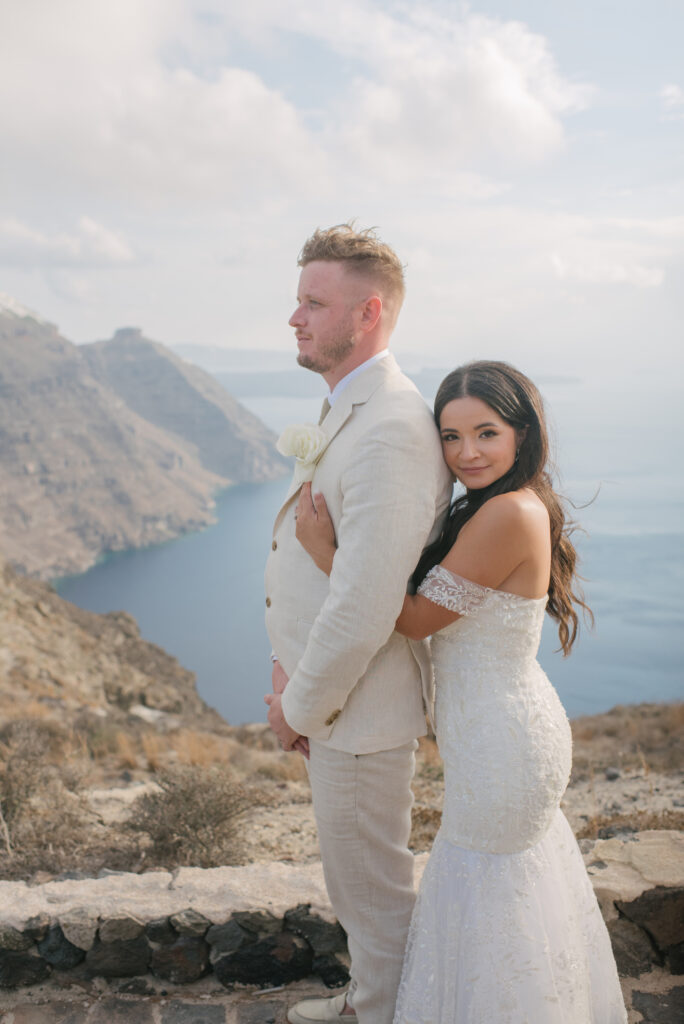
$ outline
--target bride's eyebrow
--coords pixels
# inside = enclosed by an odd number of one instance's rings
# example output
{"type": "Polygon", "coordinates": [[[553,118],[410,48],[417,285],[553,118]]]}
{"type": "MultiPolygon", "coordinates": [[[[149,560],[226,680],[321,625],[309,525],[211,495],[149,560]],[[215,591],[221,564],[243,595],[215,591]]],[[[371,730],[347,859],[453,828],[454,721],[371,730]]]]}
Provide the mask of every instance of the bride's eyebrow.
{"type": "MultiPolygon", "coordinates": [[[[497,428],[497,424],[490,422],[486,422],[475,426],[474,429],[476,430],[480,430],[486,427],[490,427],[497,428]]],[[[454,427],[445,426],[440,428],[440,432],[443,433],[448,432],[453,433],[457,433],[458,429],[454,427]]]]}

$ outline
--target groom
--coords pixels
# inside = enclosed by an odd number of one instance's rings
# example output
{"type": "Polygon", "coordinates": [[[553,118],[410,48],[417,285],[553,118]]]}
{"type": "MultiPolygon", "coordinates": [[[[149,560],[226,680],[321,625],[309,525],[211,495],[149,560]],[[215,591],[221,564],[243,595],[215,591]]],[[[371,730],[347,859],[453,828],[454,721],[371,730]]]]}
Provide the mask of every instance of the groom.
{"type": "Polygon", "coordinates": [[[452,486],[429,409],[387,349],[404,297],[403,268],[396,254],[371,231],[356,232],[349,224],[316,231],[302,249],[297,307],[289,322],[296,332],[299,365],[322,375],[329,389],[320,420],[327,444],[316,462],[311,490],[325,495],[338,543],[330,578],[321,572],[295,537],[295,512],[301,486],[294,480],[276,519],[266,573],[266,623],[273,650],[273,693],[267,697],[269,721],[285,749],[309,751],[309,773],[325,878],[333,909],[347,933],[351,962],[350,990],[333,998],[300,1002],[288,1012],[290,1024],[338,1021],[363,1024],[391,1024],[414,897],[412,856],[408,849],[416,737],[425,734],[425,714],[431,703],[431,669],[427,650],[393,631],[409,578],[439,516],[448,503],[452,486]]]}

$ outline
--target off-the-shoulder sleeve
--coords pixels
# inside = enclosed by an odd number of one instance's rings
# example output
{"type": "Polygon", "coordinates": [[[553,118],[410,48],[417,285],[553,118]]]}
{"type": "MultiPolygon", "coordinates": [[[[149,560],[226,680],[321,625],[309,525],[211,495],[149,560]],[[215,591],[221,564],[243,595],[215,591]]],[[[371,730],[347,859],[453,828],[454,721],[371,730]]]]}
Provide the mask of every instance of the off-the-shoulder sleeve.
{"type": "Polygon", "coordinates": [[[488,588],[454,574],[441,565],[435,565],[427,574],[418,589],[418,593],[435,603],[461,615],[471,614],[481,606],[489,591],[488,588]]]}

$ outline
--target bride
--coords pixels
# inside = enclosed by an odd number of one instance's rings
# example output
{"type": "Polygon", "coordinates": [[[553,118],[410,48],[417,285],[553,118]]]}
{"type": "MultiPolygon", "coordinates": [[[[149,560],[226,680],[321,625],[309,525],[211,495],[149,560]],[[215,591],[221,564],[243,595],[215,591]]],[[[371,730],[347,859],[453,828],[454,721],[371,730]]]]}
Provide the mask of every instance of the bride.
{"type": "MultiPolygon", "coordinates": [[[[627,1019],[610,943],[578,846],[560,807],[571,767],[571,733],[561,702],[536,659],[545,610],[556,620],[563,654],[569,654],[577,633],[577,606],[585,607],[574,586],[576,554],[548,473],[548,442],[541,397],[533,383],[511,366],[498,362],[475,362],[454,371],[442,382],[434,404],[446,463],[466,491],[453,502],[440,537],[423,555],[412,580],[418,592],[407,596],[395,628],[412,640],[431,636],[436,686],[436,733],[444,768],[445,791],[442,824],[424,872],[410,930],[393,1024],[624,1024],[627,1019]]],[[[297,511],[297,537],[323,571],[330,572],[335,550],[334,534],[323,497],[304,485],[297,511]]]]}

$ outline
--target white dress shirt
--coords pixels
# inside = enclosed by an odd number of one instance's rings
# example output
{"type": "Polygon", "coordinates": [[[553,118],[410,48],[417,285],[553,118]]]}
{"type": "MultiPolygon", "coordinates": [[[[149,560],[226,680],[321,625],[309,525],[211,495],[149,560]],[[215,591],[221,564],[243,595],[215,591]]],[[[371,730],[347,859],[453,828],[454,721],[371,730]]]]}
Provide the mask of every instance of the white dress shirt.
{"type": "Polygon", "coordinates": [[[357,376],[377,362],[386,357],[389,353],[389,348],[385,349],[377,353],[353,369],[337,383],[327,397],[329,403],[331,407],[347,385],[357,376]]]}

